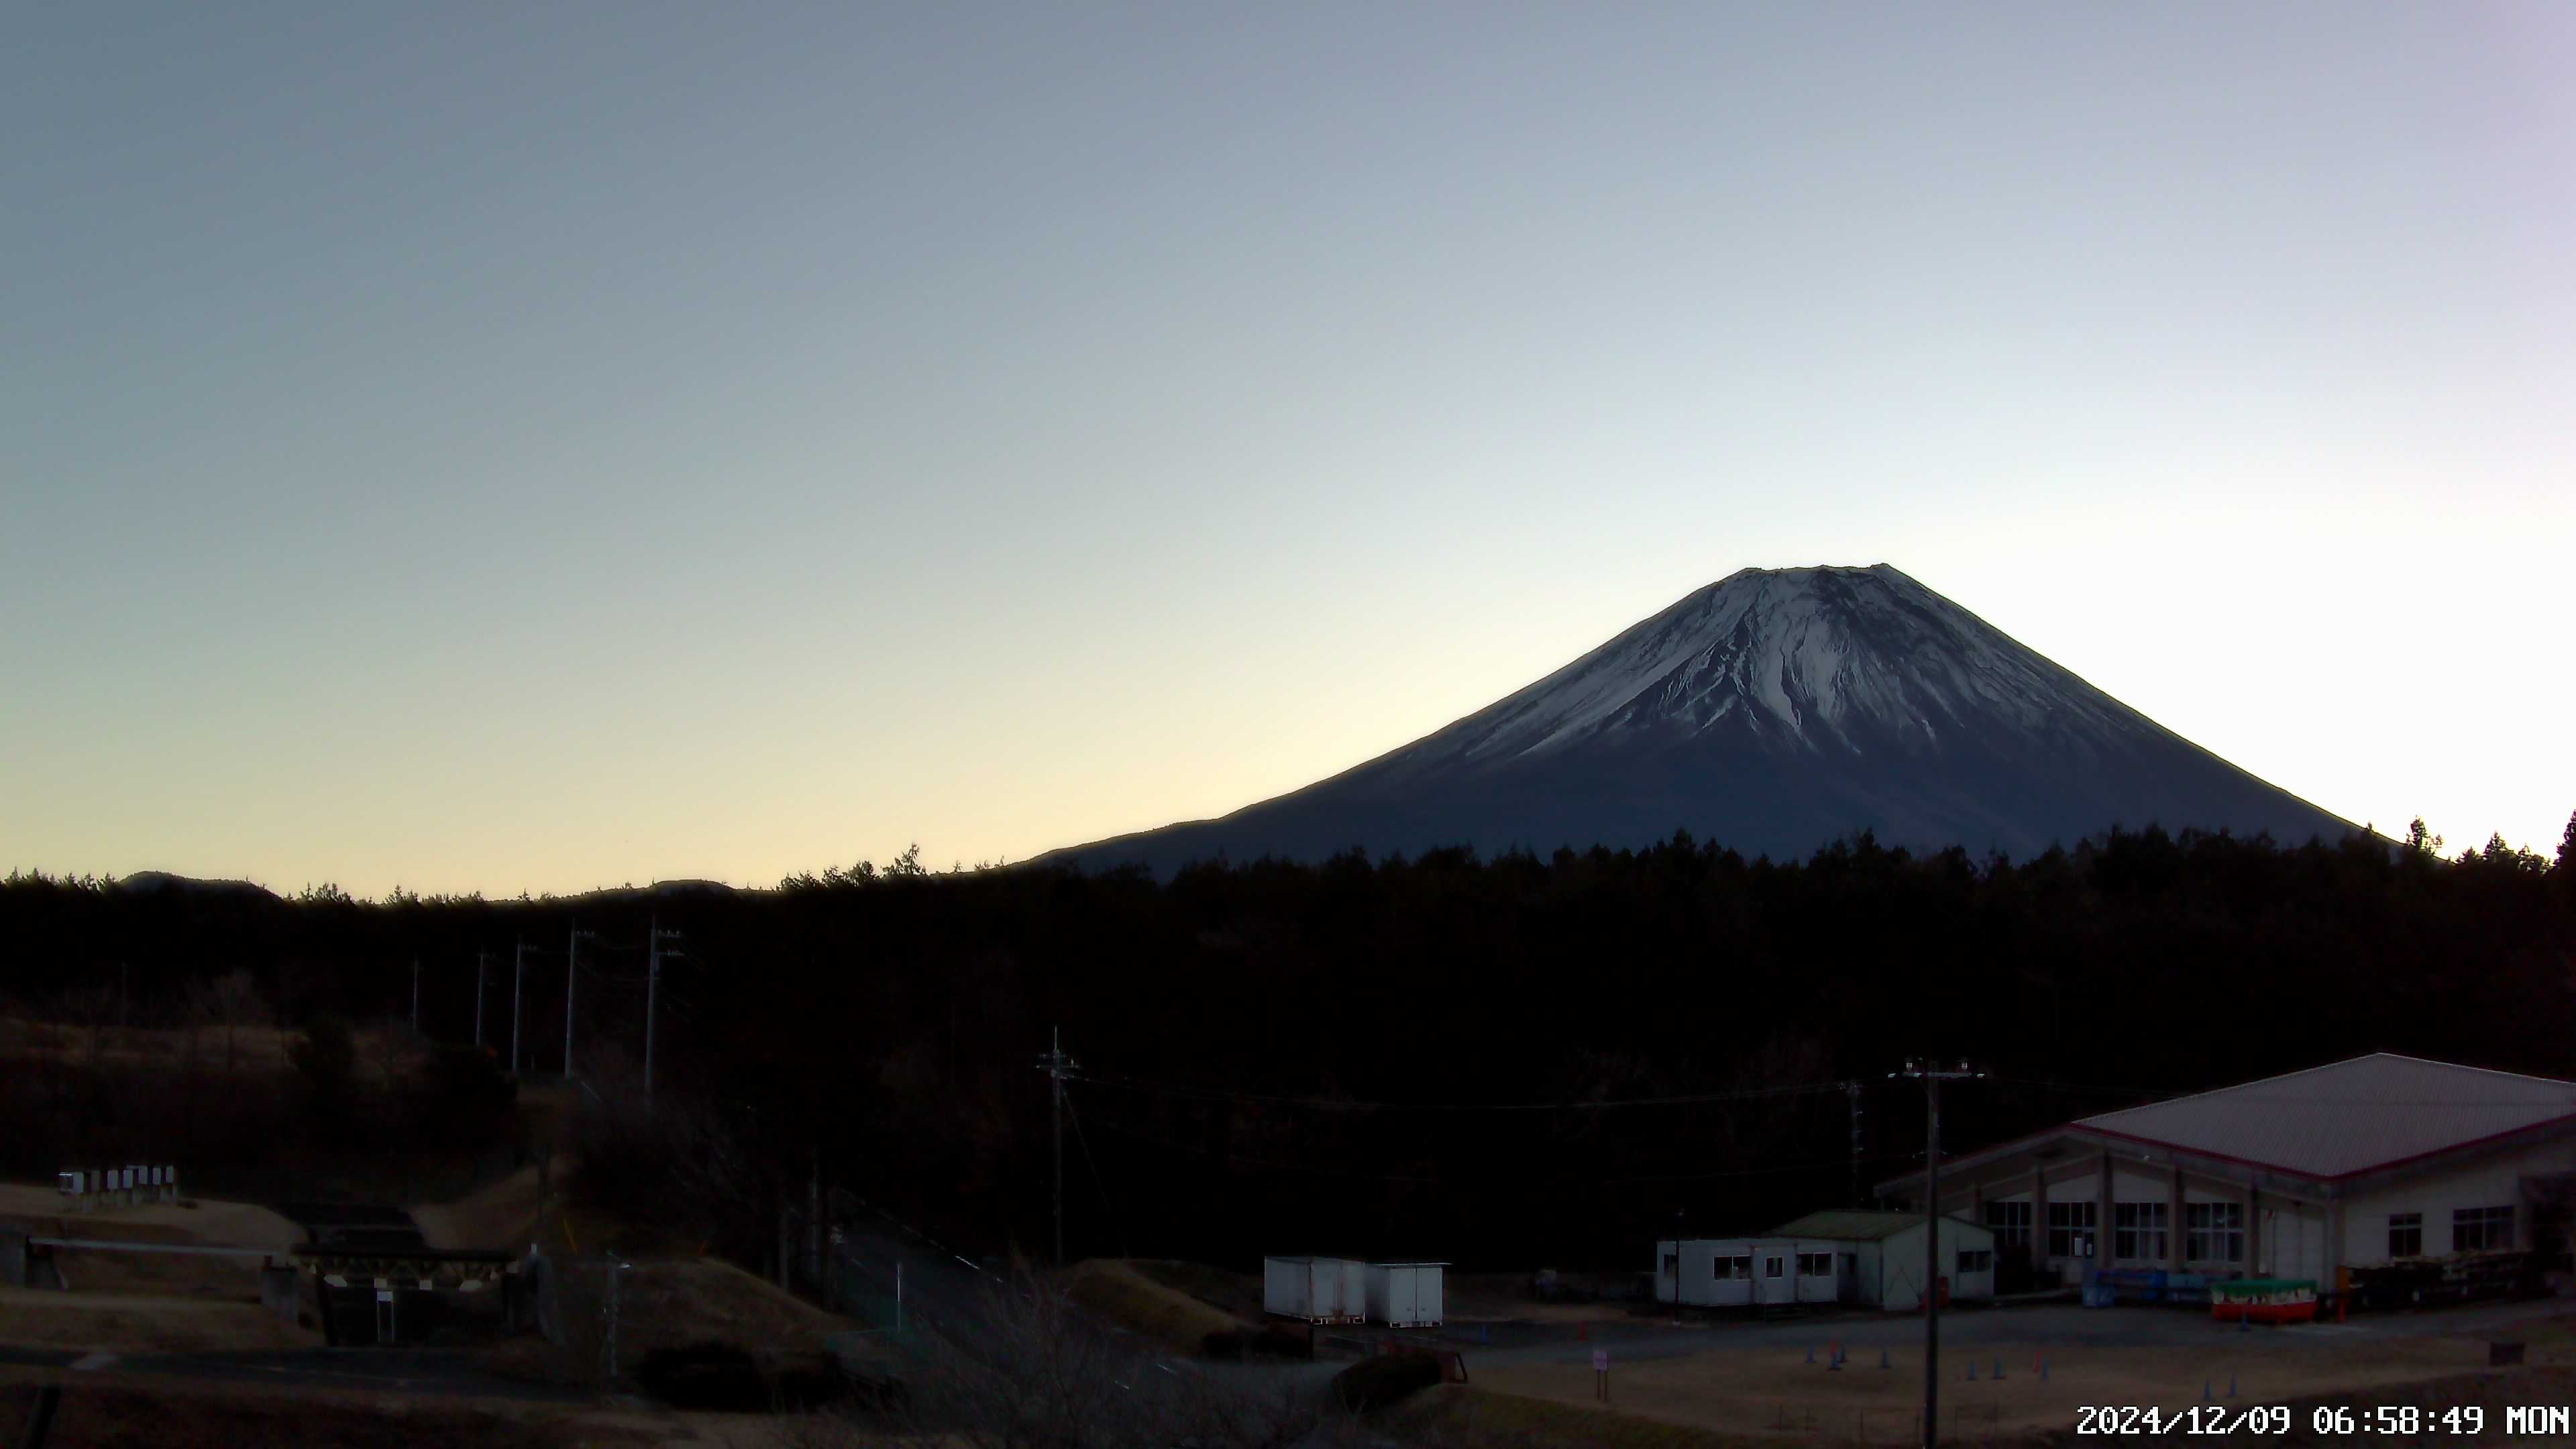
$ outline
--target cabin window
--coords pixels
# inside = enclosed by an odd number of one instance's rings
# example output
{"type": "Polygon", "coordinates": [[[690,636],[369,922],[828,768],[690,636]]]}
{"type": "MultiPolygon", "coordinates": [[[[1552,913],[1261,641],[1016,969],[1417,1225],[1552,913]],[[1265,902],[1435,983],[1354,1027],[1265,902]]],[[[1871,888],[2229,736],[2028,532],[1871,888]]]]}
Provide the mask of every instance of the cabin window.
{"type": "Polygon", "coordinates": [[[2097,1203],[2091,1200],[2077,1202],[2051,1202],[2048,1206],[2049,1231],[2048,1255],[2060,1258],[2090,1256],[2090,1245],[2097,1227],[2097,1203]]]}
{"type": "Polygon", "coordinates": [[[2388,1251],[2391,1258],[2417,1257],[2423,1254],[2422,1213],[2389,1214],[2388,1221],[2388,1251]]]}
{"type": "Polygon", "coordinates": [[[1778,1278],[1784,1276],[1784,1258],[1778,1256],[1766,1255],[1764,1261],[1764,1272],[1766,1278],[1778,1278]]]}
{"type": "Polygon", "coordinates": [[[1993,1265],[1993,1252],[1987,1249],[1959,1249],[1956,1255],[1956,1272],[1961,1275],[1990,1272],[1993,1265]]]}
{"type": "Polygon", "coordinates": [[[1679,1276],[1679,1253],[1667,1253],[1664,1257],[1663,1274],[1670,1276],[1679,1276]]]}
{"type": "Polygon", "coordinates": [[[1801,1277],[1831,1277],[1834,1272],[1833,1254],[1829,1252],[1803,1253],[1798,1255],[1798,1272],[1801,1277]]]}
{"type": "Polygon", "coordinates": [[[1713,1260],[1714,1276],[1719,1279],[1745,1280],[1751,1278],[1751,1260],[1748,1254],[1729,1257],[1722,1256],[1713,1260]]]}
{"type": "Polygon", "coordinates": [[[2152,1261],[2165,1258],[2169,1250],[2169,1207],[2165,1202],[2115,1203],[2114,1256],[2121,1259],[2152,1261]]]}
{"type": "Polygon", "coordinates": [[[2508,1250],[2514,1242],[2514,1210],[2510,1205],[2454,1210],[2452,1252],[2508,1250]]]}
{"type": "Polygon", "coordinates": [[[2032,1221],[2032,1204],[2028,1202],[1988,1202],[1985,1206],[1985,1222],[1994,1234],[1997,1246],[2009,1249],[2025,1249],[2029,1246],[2032,1221]]]}
{"type": "Polygon", "coordinates": [[[2185,1256],[2190,1261],[2234,1263],[2244,1258],[2243,1206],[2240,1202],[2187,1203],[2185,1256]]]}

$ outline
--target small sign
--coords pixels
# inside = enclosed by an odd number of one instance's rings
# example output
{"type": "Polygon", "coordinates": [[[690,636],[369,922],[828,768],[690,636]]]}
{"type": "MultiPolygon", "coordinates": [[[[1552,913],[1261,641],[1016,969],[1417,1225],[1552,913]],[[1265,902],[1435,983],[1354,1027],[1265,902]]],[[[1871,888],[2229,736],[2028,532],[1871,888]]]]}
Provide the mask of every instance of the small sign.
{"type": "Polygon", "coordinates": [[[1596,1348],[1592,1354],[1593,1368],[1596,1373],[1605,1372],[1609,1365],[1609,1356],[1606,1349],[1596,1348]]]}

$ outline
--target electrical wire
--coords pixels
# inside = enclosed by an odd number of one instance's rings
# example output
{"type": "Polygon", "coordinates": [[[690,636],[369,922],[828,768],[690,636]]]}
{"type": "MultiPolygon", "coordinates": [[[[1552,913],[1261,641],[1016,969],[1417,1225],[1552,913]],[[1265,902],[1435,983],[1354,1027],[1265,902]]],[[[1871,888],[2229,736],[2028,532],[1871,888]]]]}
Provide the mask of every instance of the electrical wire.
{"type": "Polygon", "coordinates": [[[1072,1117],[1078,1142],[1104,1207],[1116,1227],[1122,1257],[1131,1257],[1123,1218],[1108,1195],[1082,1126],[1080,1114],[1068,1093],[1065,1099],[1067,1111],[1072,1117]]]}
{"type": "Polygon", "coordinates": [[[1587,1111],[1628,1107],[1701,1105],[1735,1101],[1767,1100],[1790,1096],[1845,1092],[1844,1081],[1658,1097],[1540,1102],[1448,1102],[1408,1103],[1276,1095],[1184,1087],[1084,1071],[1071,1071],[1066,1079],[1092,1085],[1186,1099],[1258,1105],[1289,1106],[1331,1111],[1442,1112],[1587,1111]]]}

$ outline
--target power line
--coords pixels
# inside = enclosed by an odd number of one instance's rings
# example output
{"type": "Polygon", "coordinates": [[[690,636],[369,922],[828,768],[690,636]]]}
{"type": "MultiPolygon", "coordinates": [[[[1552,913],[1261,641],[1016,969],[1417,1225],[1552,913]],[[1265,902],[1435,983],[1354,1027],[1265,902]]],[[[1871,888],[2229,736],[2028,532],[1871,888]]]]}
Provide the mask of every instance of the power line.
{"type": "MultiPolygon", "coordinates": [[[[1435,1184],[1455,1179],[1362,1169],[1326,1167],[1255,1157],[1233,1148],[1219,1149],[1183,1142],[1109,1119],[1102,1119],[1103,1130],[1177,1151],[1224,1160],[1231,1164],[1264,1170],[1400,1183],[1435,1184]]],[[[1521,1180],[1577,1185],[1586,1184],[1608,1186],[1747,1178],[1826,1170],[1843,1164],[1842,1158],[1750,1168],[1698,1172],[1604,1176],[1587,1173],[1565,1173],[1550,1177],[1519,1174],[1521,1180]]],[[[1884,1161],[1890,1154],[1875,1154],[1870,1160],[1884,1161]]]]}
{"type": "Polygon", "coordinates": [[[1117,1227],[1121,1257],[1131,1256],[1124,1230],[1124,1221],[1107,1193],[1094,1157],[1088,1144],[1077,1107],[1068,1098],[1067,1109],[1073,1120],[1076,1136],[1104,1207],[1117,1227]]]}
{"type": "Polygon", "coordinates": [[[1277,1095],[1187,1087],[1087,1072],[1068,1072],[1069,1079],[1092,1085],[1198,1100],[1297,1107],[1329,1111],[1520,1112],[1588,1111],[1630,1107],[1703,1105],[1735,1101],[1766,1100],[1789,1096],[1844,1092],[1846,1086],[1841,1081],[1671,1096],[1619,1099],[1582,1099],[1548,1102],[1438,1102],[1410,1103],[1277,1095]]]}
{"type": "Polygon", "coordinates": [[[1264,1170],[1388,1182],[1430,1184],[1442,1181],[1437,1178],[1267,1161],[1229,1149],[1220,1150],[1181,1142],[1128,1127],[1113,1121],[1103,1120],[1104,1130],[1180,1151],[1223,1160],[1232,1165],[1264,1170]]]}

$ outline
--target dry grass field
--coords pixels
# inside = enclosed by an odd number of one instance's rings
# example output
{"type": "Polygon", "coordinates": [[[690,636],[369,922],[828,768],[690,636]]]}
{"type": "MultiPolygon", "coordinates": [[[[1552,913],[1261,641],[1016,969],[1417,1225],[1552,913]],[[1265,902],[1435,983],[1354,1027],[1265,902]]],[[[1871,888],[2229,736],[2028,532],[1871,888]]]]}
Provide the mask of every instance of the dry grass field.
{"type": "MultiPolygon", "coordinates": [[[[1207,1335],[1242,1328],[1244,1320],[1172,1285],[1165,1275],[1174,1272],[1174,1265],[1143,1264],[1126,1260],[1096,1259],[1081,1262],[1064,1271],[1059,1280],[1069,1298],[1084,1309],[1181,1354],[1200,1353],[1207,1335]]],[[[1230,1291],[1221,1276],[1215,1286],[1221,1291],[1230,1291]]]]}

